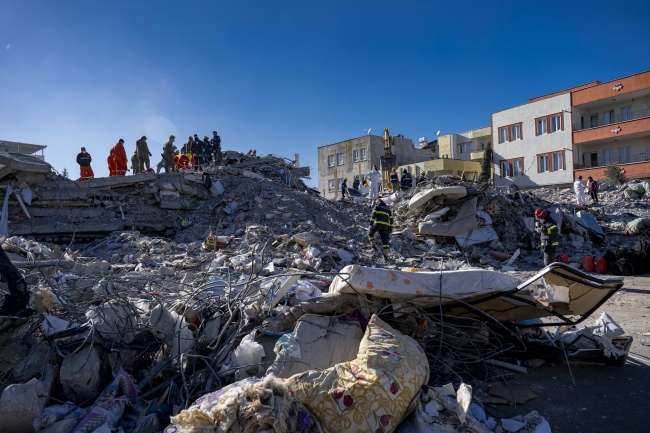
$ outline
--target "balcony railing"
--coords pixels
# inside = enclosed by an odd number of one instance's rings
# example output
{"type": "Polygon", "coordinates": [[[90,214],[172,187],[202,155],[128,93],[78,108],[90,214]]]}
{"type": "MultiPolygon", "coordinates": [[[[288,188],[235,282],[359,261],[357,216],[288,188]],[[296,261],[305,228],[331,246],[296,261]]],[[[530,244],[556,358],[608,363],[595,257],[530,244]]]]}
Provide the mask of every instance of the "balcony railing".
{"type": "Polygon", "coordinates": [[[585,161],[585,164],[574,164],[576,169],[583,169],[601,167],[613,164],[619,164],[617,165],[640,162],[645,162],[650,161],[650,151],[647,152],[622,158],[610,158],[587,161],[585,161]]]}
{"type": "Polygon", "coordinates": [[[484,151],[474,151],[470,153],[470,160],[482,160],[484,156],[484,151]]]}
{"type": "Polygon", "coordinates": [[[643,118],[650,117],[650,109],[644,109],[629,113],[617,115],[594,118],[584,118],[584,122],[577,124],[573,124],[573,131],[577,131],[624,122],[643,118]]]}

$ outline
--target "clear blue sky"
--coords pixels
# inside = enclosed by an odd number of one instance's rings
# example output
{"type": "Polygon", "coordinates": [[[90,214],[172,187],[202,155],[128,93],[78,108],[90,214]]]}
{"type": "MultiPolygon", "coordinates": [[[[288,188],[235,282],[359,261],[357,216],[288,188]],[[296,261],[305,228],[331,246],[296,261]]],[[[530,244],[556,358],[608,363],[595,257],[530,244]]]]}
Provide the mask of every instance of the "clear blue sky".
{"type": "Polygon", "coordinates": [[[316,169],[316,147],[362,135],[367,127],[377,134],[387,125],[393,135],[400,133],[417,142],[417,138],[489,125],[489,113],[523,103],[529,98],[594,80],[608,80],[650,69],[650,1],[533,2],[373,1],[66,1],[3,0],[0,9],[0,139],[48,145],[45,158],[60,172],[66,166],[73,176],[79,176],[75,156],[84,145],[94,158],[93,168],[98,176],[107,175],[106,158],[110,147],[122,136],[130,158],[136,139],[146,134],[156,163],[164,140],[172,132],[181,140],[189,134],[209,135],[218,129],[225,149],[301,156],[301,163],[316,169]]]}

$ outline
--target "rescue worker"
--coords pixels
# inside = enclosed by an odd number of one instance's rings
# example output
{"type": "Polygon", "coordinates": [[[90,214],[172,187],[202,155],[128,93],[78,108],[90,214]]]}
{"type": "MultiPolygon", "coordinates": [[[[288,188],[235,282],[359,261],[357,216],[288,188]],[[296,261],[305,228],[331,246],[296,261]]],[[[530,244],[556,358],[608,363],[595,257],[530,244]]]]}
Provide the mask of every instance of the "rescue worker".
{"type": "Polygon", "coordinates": [[[137,174],[141,173],[139,166],[139,162],[137,154],[137,150],[135,150],[131,158],[131,169],[134,175],[137,174]]]}
{"type": "Polygon", "coordinates": [[[204,153],[203,155],[205,159],[206,163],[212,162],[213,161],[213,157],[212,146],[207,136],[203,136],[203,147],[204,153]]]}
{"type": "Polygon", "coordinates": [[[381,238],[384,258],[388,257],[390,245],[389,240],[393,225],[393,218],[391,210],[388,207],[380,198],[377,198],[370,219],[370,225],[368,233],[368,238],[372,247],[376,246],[374,235],[378,232],[381,238]]]}
{"type": "Polygon", "coordinates": [[[120,138],[118,142],[113,146],[112,150],[115,160],[116,170],[115,176],[125,176],[128,169],[128,161],[124,147],[124,140],[120,138]]]}
{"type": "Polygon", "coordinates": [[[599,204],[598,197],[597,198],[598,184],[596,180],[595,180],[590,176],[589,175],[587,186],[589,194],[591,198],[595,204],[599,204]]]}
{"type": "Polygon", "coordinates": [[[174,158],[177,170],[185,170],[189,168],[190,168],[190,160],[186,154],[177,152],[176,150],[174,158]]]}
{"type": "Polygon", "coordinates": [[[87,152],[85,147],[81,147],[80,153],[77,156],[76,160],[80,167],[80,180],[85,181],[89,179],[94,177],[94,174],[91,165],[92,160],[91,155],[87,152]]]}
{"type": "Polygon", "coordinates": [[[163,159],[162,163],[166,173],[176,171],[175,167],[174,156],[174,152],[177,148],[174,146],[175,136],[170,134],[169,140],[166,141],[163,147],[163,152],[161,155],[163,159]]]}
{"type": "Polygon", "coordinates": [[[534,214],[536,220],[536,232],[540,234],[541,242],[541,250],[544,255],[544,265],[547,266],[554,262],[558,247],[559,229],[556,222],[550,215],[549,211],[541,208],[537,208],[534,214]]]}
{"type": "Polygon", "coordinates": [[[371,206],[373,205],[375,200],[378,199],[379,184],[381,183],[381,174],[377,170],[377,166],[373,164],[372,170],[366,176],[370,183],[369,188],[370,186],[370,192],[369,197],[371,200],[371,206]]]}
{"type": "Polygon", "coordinates": [[[181,149],[181,153],[183,154],[187,154],[192,152],[192,148],[193,138],[190,134],[190,136],[188,136],[188,142],[183,145],[181,149]]]}
{"type": "Polygon", "coordinates": [[[346,194],[349,196],[347,184],[348,178],[344,178],[344,179],[341,184],[341,191],[342,199],[345,199],[346,194]]]}
{"type": "Polygon", "coordinates": [[[423,172],[417,180],[416,185],[418,185],[427,181],[428,180],[425,173],[423,172]]]}
{"type": "Polygon", "coordinates": [[[360,183],[359,178],[356,174],[354,177],[353,185],[353,189],[358,190],[359,188],[360,183]]]}
{"type": "Polygon", "coordinates": [[[113,149],[111,149],[108,156],[107,160],[109,172],[109,177],[117,176],[116,175],[116,169],[117,167],[114,154],[113,149]]]}
{"type": "Polygon", "coordinates": [[[577,205],[580,206],[584,206],[585,204],[584,188],[586,187],[582,180],[583,176],[578,176],[578,178],[574,183],[574,191],[576,195],[577,205]]]}
{"type": "Polygon", "coordinates": [[[194,158],[194,166],[197,170],[201,167],[203,160],[202,156],[203,152],[203,144],[201,140],[199,140],[198,135],[194,134],[193,141],[191,145],[191,152],[194,158]]]}
{"type": "Polygon", "coordinates": [[[147,141],[146,143],[147,137],[142,135],[141,139],[136,142],[136,150],[138,157],[139,165],[138,163],[139,172],[144,172],[146,166],[146,172],[151,168],[150,161],[149,157],[152,155],[148,148],[147,141]]]}
{"type": "Polygon", "coordinates": [[[217,162],[221,162],[222,158],[221,153],[221,139],[217,132],[218,131],[213,131],[213,137],[210,141],[211,147],[214,154],[215,161],[217,162]]]}
{"type": "Polygon", "coordinates": [[[390,177],[390,184],[391,182],[393,192],[397,192],[399,189],[399,179],[397,171],[395,167],[394,166],[391,170],[390,177]]]}
{"type": "Polygon", "coordinates": [[[405,169],[403,169],[403,171],[401,179],[401,187],[402,191],[408,191],[412,186],[413,180],[411,174],[405,169]]]}

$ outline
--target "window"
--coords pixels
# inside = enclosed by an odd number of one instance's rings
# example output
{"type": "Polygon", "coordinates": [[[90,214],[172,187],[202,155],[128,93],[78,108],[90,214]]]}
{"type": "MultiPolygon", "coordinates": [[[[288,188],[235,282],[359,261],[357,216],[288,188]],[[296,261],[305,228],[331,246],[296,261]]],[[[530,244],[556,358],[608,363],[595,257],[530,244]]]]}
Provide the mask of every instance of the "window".
{"type": "Polygon", "coordinates": [[[540,173],[549,171],[549,162],[548,155],[539,155],[538,158],[538,172],[541,172],[540,173]]]}
{"type": "Polygon", "coordinates": [[[605,165],[609,165],[614,163],[614,153],[613,149],[608,149],[603,151],[604,163],[605,165]]]}
{"type": "Polygon", "coordinates": [[[501,161],[500,165],[501,169],[500,177],[520,176],[524,174],[523,165],[523,158],[514,158],[516,159],[505,160],[501,161]]]}
{"type": "Polygon", "coordinates": [[[464,154],[470,153],[471,149],[471,143],[464,143],[458,145],[459,151],[460,154],[466,153],[464,154]]]}
{"type": "Polygon", "coordinates": [[[353,150],[353,161],[355,162],[359,162],[359,150],[353,150]]]}
{"type": "Polygon", "coordinates": [[[507,142],[509,141],[508,128],[509,127],[505,127],[503,128],[499,128],[499,143],[507,142]]]}
{"type": "Polygon", "coordinates": [[[332,180],[328,180],[328,186],[329,192],[334,192],[334,180],[330,179],[332,180]]]}
{"type": "Polygon", "coordinates": [[[604,112],[604,125],[608,125],[612,123],[614,120],[614,112],[613,110],[609,110],[604,112]]]}
{"type": "Polygon", "coordinates": [[[598,123],[598,115],[596,114],[594,114],[590,116],[590,127],[593,128],[599,126],[598,123]]]}
{"type": "Polygon", "coordinates": [[[338,153],[337,156],[337,165],[343,165],[343,153],[338,153]]]}
{"type": "Polygon", "coordinates": [[[627,106],[629,107],[622,107],[621,110],[621,121],[633,120],[632,119],[632,113],[631,106],[627,106]]]}
{"type": "Polygon", "coordinates": [[[361,156],[361,161],[366,161],[367,159],[366,149],[362,149],[360,150],[361,156]]]}
{"type": "Polygon", "coordinates": [[[537,135],[547,134],[547,119],[545,118],[540,118],[542,119],[537,119],[537,125],[536,129],[537,131],[537,135]]]}
{"type": "Polygon", "coordinates": [[[556,131],[561,130],[561,117],[558,113],[558,115],[551,116],[551,132],[555,132],[556,131]]]}
{"type": "Polygon", "coordinates": [[[483,151],[485,150],[485,143],[481,143],[480,147],[482,152],[483,151]]]}
{"type": "Polygon", "coordinates": [[[564,165],[563,164],[563,153],[561,152],[555,152],[554,154],[553,152],[553,157],[551,171],[555,171],[562,170],[564,165]]]}
{"type": "Polygon", "coordinates": [[[619,163],[623,164],[625,163],[629,163],[631,162],[630,153],[630,148],[629,146],[627,147],[623,147],[619,148],[619,163]]]}
{"type": "Polygon", "coordinates": [[[328,158],[328,167],[333,167],[334,165],[334,155],[329,155],[328,158]]]}
{"type": "Polygon", "coordinates": [[[508,161],[502,161],[501,164],[501,177],[507,177],[511,176],[510,167],[510,162],[508,161]]]}
{"type": "Polygon", "coordinates": [[[518,140],[521,139],[521,126],[519,125],[513,125],[511,128],[511,137],[512,141],[518,140]]]}

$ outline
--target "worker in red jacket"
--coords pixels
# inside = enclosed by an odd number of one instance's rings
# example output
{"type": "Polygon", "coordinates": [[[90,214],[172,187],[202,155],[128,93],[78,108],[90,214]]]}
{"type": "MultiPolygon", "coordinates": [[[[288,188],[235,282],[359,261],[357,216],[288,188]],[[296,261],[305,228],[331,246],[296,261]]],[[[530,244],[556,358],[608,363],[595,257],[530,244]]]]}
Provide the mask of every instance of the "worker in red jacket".
{"type": "Polygon", "coordinates": [[[117,166],[113,149],[111,149],[108,157],[107,160],[109,172],[109,177],[111,177],[116,176],[116,172],[117,166]]]}
{"type": "Polygon", "coordinates": [[[112,150],[115,160],[116,170],[115,176],[124,176],[128,170],[128,161],[124,147],[124,140],[120,138],[118,142],[113,146],[112,150]]]}

